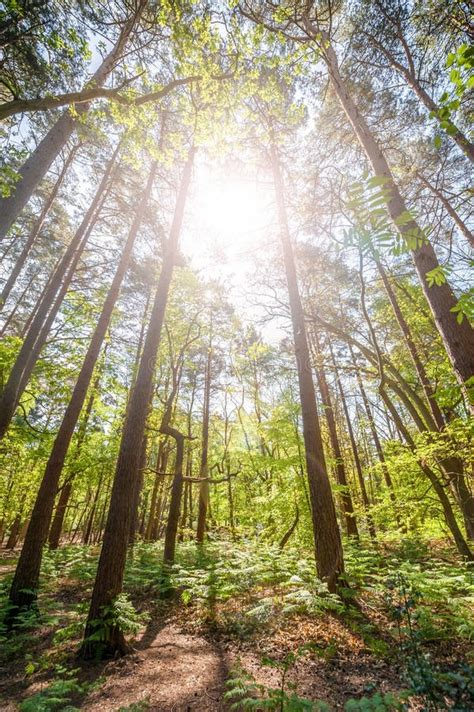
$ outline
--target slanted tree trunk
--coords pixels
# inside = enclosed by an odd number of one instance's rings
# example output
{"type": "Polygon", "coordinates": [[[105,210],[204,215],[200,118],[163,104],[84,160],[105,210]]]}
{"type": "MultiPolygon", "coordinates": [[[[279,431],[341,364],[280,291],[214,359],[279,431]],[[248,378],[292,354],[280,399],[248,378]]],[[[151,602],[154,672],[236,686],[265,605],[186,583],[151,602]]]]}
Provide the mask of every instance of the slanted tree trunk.
{"type": "MultiPolygon", "coordinates": [[[[91,543],[93,525],[98,503],[102,487],[103,477],[103,473],[101,473],[95,491],[90,512],[87,521],[86,526],[83,533],[83,543],[87,545],[91,543]]],[[[84,513],[87,509],[87,503],[84,511],[84,513]]],[[[79,528],[80,521],[77,527],[79,528]]]]}
{"type": "MultiPolygon", "coordinates": [[[[365,34],[373,44],[387,60],[392,67],[405,81],[428,111],[441,123],[443,118],[439,107],[420,81],[419,75],[416,70],[412,52],[404,35],[396,12],[390,12],[381,0],[376,0],[376,5],[388,24],[392,24],[395,33],[401,45],[406,60],[401,61],[399,55],[395,55],[382,40],[369,33],[365,34]]],[[[448,135],[453,139],[460,149],[474,163],[474,146],[457,126],[450,120],[449,122],[451,129],[448,135]]]]}
{"type": "Polygon", "coordinates": [[[379,259],[375,258],[375,262],[398,325],[403,336],[422,386],[424,392],[430,407],[431,412],[438,429],[443,430],[445,421],[434,395],[432,387],[423,364],[420,358],[409,326],[402,312],[385,270],[379,259]]]}
{"type": "Polygon", "coordinates": [[[390,497],[395,508],[396,508],[396,499],[393,486],[393,482],[387,467],[383,450],[366,391],[361,377],[359,368],[351,344],[348,344],[352,359],[357,382],[370,430],[382,471],[386,486],[389,491],[390,497]]]}
{"type": "Polygon", "coordinates": [[[105,640],[91,639],[91,635],[102,625],[104,607],[111,605],[122,589],[133,503],[132,496],[138,471],[141,446],[144,435],[148,408],[153,387],[154,370],[171,279],[178,252],[179,240],[195,151],[191,149],[182,177],[169,238],[165,247],[162,265],[138,372],[125,419],[103,541],[81,653],[84,658],[123,655],[130,649],[119,626],[107,627],[105,640]]]}
{"type": "Polygon", "coordinates": [[[36,242],[48,214],[58,193],[67,172],[76,154],[80,144],[76,144],[71,150],[61,170],[53,188],[47,198],[43,206],[39,216],[34,225],[19,256],[16,261],[10,274],[2,290],[0,297],[0,309],[1,311],[20,273],[33,246],[36,242]]]}
{"type": "Polygon", "coordinates": [[[313,334],[316,360],[315,368],[323,408],[328,429],[332,452],[334,458],[336,478],[339,486],[343,488],[341,495],[342,508],[345,521],[347,534],[350,536],[358,537],[358,530],[349,485],[347,480],[346,471],[338,436],[332,401],[322,362],[322,356],[317,334],[314,330],[313,334]]]}
{"type": "Polygon", "coordinates": [[[353,129],[373,168],[375,175],[384,179],[383,192],[388,212],[403,240],[410,248],[415,240],[416,246],[412,251],[413,260],[427,301],[429,305],[445,348],[458,380],[466,395],[468,403],[474,404],[474,399],[467,391],[465,383],[474,375],[474,331],[466,318],[460,325],[453,310],[457,304],[456,298],[447,280],[443,284],[430,286],[427,274],[440,268],[434,249],[415,220],[411,218],[407,206],[393,177],[390,167],[365,118],[359,110],[343,81],[339,69],[336,53],[329,42],[323,51],[323,56],[328,68],[331,85],[353,129]]]}
{"type": "Polygon", "coordinates": [[[64,520],[72,491],[73,485],[72,478],[63,484],[56,507],[49,534],[48,541],[49,548],[52,550],[58,549],[60,543],[64,520]]]}
{"type": "Polygon", "coordinates": [[[286,210],[284,188],[279,159],[276,149],[272,146],[271,155],[281,242],[282,246],[291,313],[302,416],[308,482],[309,487],[317,569],[319,577],[328,584],[329,590],[333,591],[337,589],[338,581],[344,569],[342,545],[329,478],[324,457],[323,446],[311,368],[310,356],[304,314],[298,286],[297,275],[286,210]]]}
{"type": "MultiPolygon", "coordinates": [[[[402,402],[420,432],[425,432],[430,429],[436,432],[437,428],[429,410],[424,407],[424,402],[395,368],[388,358],[382,355],[378,348],[378,355],[369,349],[359,341],[342,329],[317,316],[313,318],[329,332],[335,334],[347,343],[354,359],[352,346],[356,347],[365,357],[371,363],[378,368],[382,365],[384,370],[390,373],[392,377],[384,376],[384,381],[402,402]],[[423,418],[420,417],[418,410],[423,414],[423,418]]],[[[443,458],[439,463],[446,475],[448,482],[452,483],[456,491],[456,496],[462,511],[468,534],[471,530],[474,513],[474,499],[467,485],[464,475],[461,460],[456,457],[443,458]]],[[[369,423],[372,417],[370,412],[369,423]]],[[[372,433],[375,431],[371,428],[372,433]]]]}
{"type": "Polygon", "coordinates": [[[58,432],[56,436],[35,503],[28,531],[15,573],[10,593],[12,612],[29,606],[35,601],[42,556],[42,551],[50,526],[55,496],[70,443],[87,394],[96,363],[99,355],[131,256],[136,237],[149,199],[156,170],[156,162],[154,162],[148,178],[148,182],[138,207],[115,274],[85,356],[78,378],[58,432]]]}
{"type": "Polygon", "coordinates": [[[441,191],[419,172],[415,174],[421,182],[427,187],[440,202],[454,222],[473,248],[474,248],[474,234],[469,229],[458,213],[453,207],[450,202],[441,191]]]}
{"type": "Polygon", "coordinates": [[[118,153],[118,146],[108,165],[92,202],[78,229],[61,259],[45,290],[40,303],[26,335],[2,393],[0,400],[0,438],[4,437],[13,416],[19,400],[52,324],[75,271],[75,267],[85,246],[91,228],[98,216],[98,210],[110,179],[118,153]]]}
{"type": "MultiPolygon", "coordinates": [[[[11,195],[6,198],[0,200],[0,240],[4,239],[9,229],[32,196],[39,183],[46,173],[77,127],[77,123],[70,111],[66,109],[19,170],[20,178],[11,195]]],[[[138,0],[132,15],[124,23],[118,38],[110,53],[106,56],[85,88],[98,87],[103,85],[116,64],[146,5],[148,0],[138,0]]],[[[81,115],[88,111],[89,106],[85,103],[76,105],[76,113],[81,115]]]]}
{"type": "MultiPolygon", "coordinates": [[[[58,501],[48,537],[49,549],[57,549],[60,542],[63,524],[73,486],[73,482],[75,478],[74,468],[74,464],[77,460],[81,452],[94,402],[98,392],[102,373],[102,369],[99,367],[98,372],[92,387],[91,391],[79,429],[72,465],[72,472],[64,483],[60,491],[60,496],[58,501]]],[[[107,343],[103,355],[103,362],[104,364],[107,348],[107,343]]]]}
{"type": "Polygon", "coordinates": [[[0,336],[4,336],[14,317],[17,311],[21,305],[25,296],[29,290],[31,286],[37,278],[41,270],[38,270],[32,274],[32,275],[25,286],[21,294],[17,300],[12,310],[5,321],[3,326],[0,332],[0,336]]]}
{"type": "Polygon", "coordinates": [[[297,503],[295,506],[295,517],[292,523],[281,539],[278,545],[281,552],[296,529],[299,519],[299,509],[297,503]]]}
{"type": "MultiPolygon", "coordinates": [[[[427,429],[443,431],[445,424],[445,420],[439,407],[422,361],[419,355],[410,330],[401,310],[387,275],[380,261],[376,259],[376,264],[394,313],[410,353],[414,365],[426,397],[428,401],[433,419],[433,423],[427,422],[427,429]]],[[[464,474],[462,460],[453,456],[443,460],[440,464],[445,472],[448,479],[452,482],[464,519],[467,534],[470,539],[474,539],[474,498],[467,485],[464,474]]]]}
{"type": "MultiPolygon", "coordinates": [[[[474,557],[458,525],[450,502],[444,487],[432,469],[426,465],[423,461],[418,460],[418,464],[431,484],[441,503],[445,520],[448,527],[452,535],[459,553],[469,561],[473,561],[474,557]]],[[[404,424],[395,406],[382,386],[379,391],[382,398],[405,440],[410,450],[416,454],[416,446],[410,434],[404,424]]]]}

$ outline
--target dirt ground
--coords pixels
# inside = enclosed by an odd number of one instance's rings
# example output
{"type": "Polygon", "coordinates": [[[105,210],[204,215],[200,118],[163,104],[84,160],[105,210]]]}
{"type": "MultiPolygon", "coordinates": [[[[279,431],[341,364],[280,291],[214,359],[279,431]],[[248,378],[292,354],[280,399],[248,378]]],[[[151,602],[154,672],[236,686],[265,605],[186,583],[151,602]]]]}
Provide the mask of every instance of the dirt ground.
{"type": "MultiPolygon", "coordinates": [[[[89,712],[116,712],[120,707],[146,701],[153,712],[215,712],[227,710],[231,707],[224,699],[225,683],[233,666],[238,662],[260,682],[268,686],[279,686],[279,671],[261,665],[262,653],[272,654],[272,643],[277,646],[279,639],[261,641],[254,651],[248,644],[241,646],[231,643],[185,633],[173,622],[161,627],[155,623],[149,626],[136,646],[137,652],[130,657],[108,663],[101,673],[106,676],[106,682],[86,698],[79,707],[89,712]]],[[[339,655],[330,662],[312,657],[299,660],[289,675],[289,679],[297,683],[299,696],[329,701],[335,709],[341,709],[348,697],[362,695],[369,684],[384,691],[396,689],[396,671],[362,651],[352,648],[346,656],[339,655]]]]}

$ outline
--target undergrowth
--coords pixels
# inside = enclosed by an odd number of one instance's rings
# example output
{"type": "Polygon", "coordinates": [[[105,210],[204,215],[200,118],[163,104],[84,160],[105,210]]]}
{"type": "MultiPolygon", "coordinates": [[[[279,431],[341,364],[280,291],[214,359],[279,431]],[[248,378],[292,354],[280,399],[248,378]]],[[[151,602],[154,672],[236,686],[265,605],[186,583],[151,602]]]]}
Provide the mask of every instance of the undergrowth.
{"type": "MultiPolygon", "coordinates": [[[[411,694],[425,700],[425,709],[471,709],[473,673],[463,655],[442,665],[435,659],[439,648],[457,641],[465,647],[474,640],[473,612],[474,596],[473,571],[446,549],[434,554],[421,542],[408,539],[395,546],[345,543],[346,589],[343,600],[330,593],[317,577],[312,555],[289,546],[284,550],[249,539],[236,542],[223,538],[197,548],[194,542],[179,543],[175,565],[162,566],[162,544],[137,543],[126,565],[125,592],[109,611],[111,624],[118,624],[126,633],[136,635],[146,620],[145,612],[154,616],[180,610],[185,611],[186,625],[206,627],[232,637],[251,640],[301,615],[313,618],[332,616],[363,640],[367,650],[376,657],[399,663],[404,668],[403,683],[411,694]]],[[[81,694],[80,684],[72,672],[71,658],[82,637],[98,555],[97,548],[75,545],[44,553],[38,613],[22,616],[13,637],[0,625],[0,660],[5,666],[15,659],[18,670],[23,668],[25,679],[48,672],[54,680],[39,695],[24,701],[21,711],[67,709],[69,697],[81,694]]],[[[323,710],[325,703],[301,700],[286,676],[294,661],[295,650],[281,650],[281,659],[273,662],[278,669],[286,669],[283,689],[262,688],[243,669],[232,676],[227,695],[240,709],[323,710]]],[[[347,702],[346,711],[403,709],[406,701],[376,691],[370,696],[347,702]]],[[[311,641],[304,654],[320,656],[329,665],[337,654],[331,641],[311,641]]],[[[0,582],[0,621],[6,609],[10,576],[0,582]]]]}

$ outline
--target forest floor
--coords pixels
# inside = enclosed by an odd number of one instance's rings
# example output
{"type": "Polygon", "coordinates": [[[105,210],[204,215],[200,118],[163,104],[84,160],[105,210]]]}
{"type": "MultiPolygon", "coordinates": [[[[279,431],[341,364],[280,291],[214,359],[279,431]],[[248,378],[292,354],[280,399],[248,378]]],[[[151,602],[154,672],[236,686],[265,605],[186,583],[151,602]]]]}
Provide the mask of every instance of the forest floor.
{"type": "MultiPolygon", "coordinates": [[[[373,548],[350,547],[347,563],[351,602],[343,604],[325,591],[314,575],[314,564],[293,548],[280,554],[275,548],[249,542],[235,544],[222,539],[197,552],[193,543],[179,545],[177,567],[165,573],[159,563],[160,546],[139,543],[127,567],[126,590],[119,613],[134,643],[134,653],[122,659],[83,664],[77,657],[97,556],[97,549],[70,545],[45,556],[39,618],[24,621],[21,629],[12,637],[0,632],[0,709],[6,712],[80,709],[95,712],[185,711],[214,712],[232,709],[309,709],[308,702],[323,701],[333,710],[406,709],[473,709],[473,677],[468,665],[474,592],[471,572],[444,545],[431,550],[422,544],[373,548]]],[[[5,592],[15,562],[15,552],[0,560],[0,571],[5,592]]]]}

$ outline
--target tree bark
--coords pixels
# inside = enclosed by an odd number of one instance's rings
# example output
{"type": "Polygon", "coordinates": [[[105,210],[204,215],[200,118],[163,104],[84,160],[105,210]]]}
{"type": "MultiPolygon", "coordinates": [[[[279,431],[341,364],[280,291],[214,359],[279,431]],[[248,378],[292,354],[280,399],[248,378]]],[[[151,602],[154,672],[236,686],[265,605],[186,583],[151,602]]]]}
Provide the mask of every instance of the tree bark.
{"type": "Polygon", "coordinates": [[[128,267],[137,235],[148,203],[156,170],[156,161],[149,172],[148,182],[139,204],[111,285],[105,301],[81,368],[78,378],[55,440],[51,452],[34,506],[29,528],[17,566],[10,593],[10,602],[13,609],[20,610],[31,605],[36,598],[43,547],[49,530],[56,492],[70,443],[82,409],[96,364],[121,287],[122,282],[128,267]]]}
{"type": "MultiPolygon", "coordinates": [[[[396,19],[391,17],[381,2],[377,2],[377,6],[388,22],[392,22],[394,28],[408,61],[408,67],[397,60],[393,53],[389,50],[381,40],[368,33],[367,36],[385,57],[398,74],[400,74],[411,88],[420,101],[433,116],[441,123],[440,108],[431,96],[422,85],[417,75],[409,46],[396,19]]],[[[455,142],[470,161],[474,162],[474,146],[457,126],[451,120],[452,133],[448,134],[455,142]]]]}
{"type": "Polygon", "coordinates": [[[163,261],[139,368],[124,424],[101,553],[99,561],[85,633],[85,638],[81,652],[83,657],[105,657],[125,654],[130,649],[119,626],[106,627],[105,640],[91,640],[90,636],[103,626],[104,607],[110,606],[121,592],[132,513],[132,495],[138,471],[141,446],[144,435],[148,408],[153,387],[154,370],[173,269],[177,258],[180,233],[191,175],[195,151],[193,147],[184,168],[169,238],[165,247],[163,261]]]}
{"type": "MultiPolygon", "coordinates": [[[[102,487],[103,473],[101,473],[99,479],[94,495],[90,512],[85,529],[83,533],[83,542],[86,546],[91,543],[92,532],[94,520],[95,515],[100,494],[102,487]]],[[[87,504],[86,507],[87,510],[87,504]]]]}
{"type": "Polygon", "coordinates": [[[474,374],[474,331],[466,318],[459,325],[452,310],[458,304],[455,295],[447,281],[440,285],[429,286],[428,273],[440,267],[434,249],[415,220],[411,218],[405,202],[395,181],[386,158],[374,137],[371,130],[347,89],[340,74],[337,58],[332,46],[328,44],[323,53],[328,69],[331,85],[355,133],[371,164],[376,176],[384,178],[383,193],[388,212],[403,240],[408,246],[415,241],[417,246],[411,251],[422,287],[447,353],[460,384],[467,398],[468,403],[474,404],[474,399],[466,383],[474,374]]]}
{"type": "Polygon", "coordinates": [[[411,331],[402,312],[385,270],[379,259],[375,258],[375,262],[398,325],[403,336],[411,357],[427,400],[429,404],[433,419],[440,431],[445,427],[445,421],[434,395],[434,392],[423,364],[419,356],[418,351],[412,336],[411,331]]]}
{"type": "Polygon", "coordinates": [[[296,529],[299,519],[299,510],[298,505],[296,505],[295,512],[295,517],[292,523],[287,531],[285,532],[278,545],[281,552],[296,529]]]}
{"type": "Polygon", "coordinates": [[[358,480],[364,506],[366,513],[367,524],[370,535],[372,539],[376,539],[376,532],[372,517],[370,513],[370,503],[364,478],[362,466],[349,412],[344,391],[338,370],[331,343],[329,343],[329,346],[333,367],[335,371],[336,379],[341,400],[350,441],[358,480]]]}
{"type": "Polygon", "coordinates": [[[289,230],[285,202],[284,185],[277,150],[272,146],[271,156],[280,233],[289,298],[292,322],[302,415],[307,472],[310,495],[314,541],[318,576],[326,582],[330,591],[336,591],[340,577],[344,569],[342,545],[330,483],[325,463],[321,433],[311,369],[311,363],[304,314],[299,291],[294,257],[289,230]]]}
{"type": "MultiPolygon", "coordinates": [[[[351,344],[349,344],[349,348],[353,362],[357,383],[370,429],[372,437],[381,467],[386,486],[389,491],[389,495],[396,512],[396,508],[397,502],[391,477],[387,467],[383,450],[372,413],[367,395],[360,373],[351,344]]],[[[396,513],[398,524],[399,520],[398,514],[396,513]]]]}
{"type": "MultiPolygon", "coordinates": [[[[75,475],[73,470],[69,477],[62,487],[49,533],[48,542],[50,549],[57,549],[60,542],[64,519],[71,494],[75,475]]],[[[85,410],[83,418],[80,425],[73,460],[76,461],[79,457],[86,434],[89,421],[95,399],[99,389],[102,369],[99,368],[85,410]]],[[[104,351],[104,362],[107,348],[106,344],[104,351]]]]}
{"type": "Polygon", "coordinates": [[[17,514],[13,522],[5,547],[8,550],[12,550],[14,549],[19,538],[21,527],[21,514],[17,514]]]}
{"type": "Polygon", "coordinates": [[[208,459],[209,437],[210,403],[210,397],[212,372],[212,315],[211,313],[210,333],[206,366],[203,413],[201,451],[200,472],[199,476],[202,480],[199,490],[198,516],[197,525],[196,540],[198,544],[203,544],[206,531],[206,524],[209,502],[209,474],[208,459]]]}
{"type": "Polygon", "coordinates": [[[151,500],[149,510],[149,514],[144,536],[145,541],[151,541],[151,536],[157,505],[158,496],[163,477],[159,473],[164,471],[162,464],[163,442],[160,440],[158,448],[155,473],[154,472],[155,478],[153,486],[151,500]]]}
{"type": "Polygon", "coordinates": [[[140,496],[142,491],[144,479],[144,473],[147,461],[147,448],[148,440],[146,434],[145,434],[142,441],[139,464],[138,471],[138,477],[136,478],[134,490],[132,494],[132,513],[129,536],[129,544],[131,547],[135,543],[138,526],[138,513],[140,500],[140,496]]]}
{"type": "Polygon", "coordinates": [[[175,439],[176,445],[176,452],[174,472],[172,483],[167,523],[165,532],[164,553],[163,559],[166,564],[171,564],[174,562],[176,542],[182,498],[183,486],[183,476],[184,446],[185,436],[175,428],[166,425],[162,432],[169,435],[175,439]]]}
{"type": "MultiPolygon", "coordinates": [[[[445,420],[436,400],[434,393],[410,331],[409,327],[402,313],[395,294],[392,288],[388,277],[379,260],[375,259],[376,264],[394,313],[406,343],[429,405],[434,422],[427,421],[427,429],[443,431],[445,427],[445,420]]],[[[453,485],[464,519],[467,534],[469,539],[474,539],[474,498],[465,480],[462,461],[454,456],[442,460],[440,464],[448,479],[453,485]]]]}
{"type": "Polygon", "coordinates": [[[337,430],[332,401],[322,362],[322,357],[318,337],[314,331],[314,339],[316,362],[316,374],[330,440],[333,457],[334,457],[336,478],[339,486],[342,487],[341,499],[347,534],[350,536],[358,537],[358,533],[357,522],[355,517],[352,499],[348,482],[337,430]]]}
{"type": "Polygon", "coordinates": [[[59,499],[55,511],[48,538],[49,549],[54,550],[58,548],[60,543],[64,520],[72,491],[73,483],[71,479],[64,483],[60,491],[59,499]]]}
{"type": "Polygon", "coordinates": [[[0,438],[4,437],[12,418],[24,388],[58,310],[74,273],[76,265],[85,246],[89,233],[89,229],[97,219],[99,207],[114,167],[118,153],[118,146],[108,165],[92,202],[78,229],[66,250],[45,290],[40,303],[23,342],[0,399],[0,438]],[[57,294],[59,298],[54,301],[57,294]]]}

